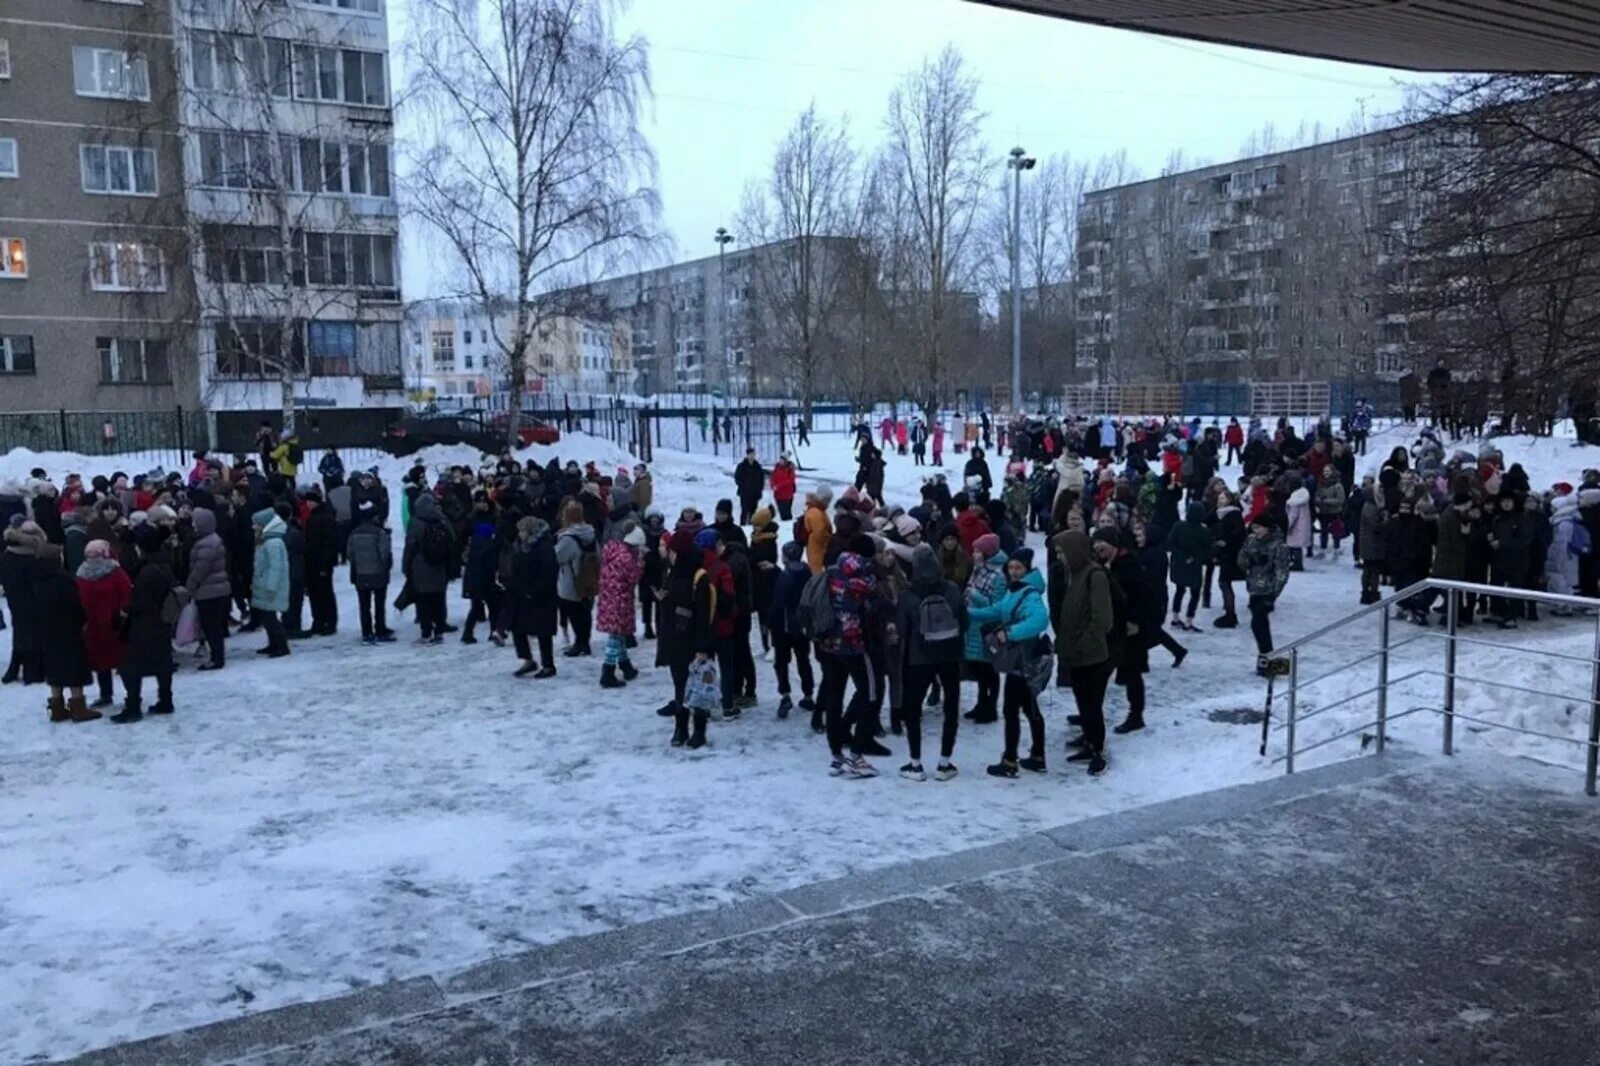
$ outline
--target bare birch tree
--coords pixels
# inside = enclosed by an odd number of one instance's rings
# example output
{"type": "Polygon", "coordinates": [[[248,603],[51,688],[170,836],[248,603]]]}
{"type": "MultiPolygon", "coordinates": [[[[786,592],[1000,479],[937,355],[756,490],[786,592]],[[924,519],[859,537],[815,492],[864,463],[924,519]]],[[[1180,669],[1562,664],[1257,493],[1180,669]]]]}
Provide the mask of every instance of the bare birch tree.
{"type": "Polygon", "coordinates": [[[840,339],[842,303],[847,291],[846,272],[858,269],[849,238],[851,208],[856,196],[855,156],[845,127],[818,115],[814,104],[803,111],[777,146],[767,179],[748,185],[737,224],[752,244],[777,245],[752,259],[755,304],[750,324],[761,352],[774,363],[808,419],[818,393],[824,363],[840,339]]]}
{"type": "Polygon", "coordinates": [[[555,317],[584,316],[595,309],[583,288],[640,252],[653,236],[659,210],[653,153],[639,129],[640,110],[650,95],[647,44],[640,38],[618,39],[613,24],[617,0],[413,0],[410,93],[423,130],[406,179],[411,209],[453,251],[461,295],[482,307],[504,361],[513,396],[507,439],[516,440],[521,402],[530,376],[529,351],[541,327],[555,317]]]}
{"type": "Polygon", "coordinates": [[[907,76],[890,95],[886,122],[888,158],[894,163],[894,180],[903,187],[911,224],[910,288],[918,306],[913,320],[916,345],[916,380],[910,385],[929,418],[933,418],[948,385],[952,318],[963,283],[970,279],[973,266],[970,238],[985,183],[986,151],[980,134],[984,114],[977,106],[977,81],[956,49],[951,46],[907,76]]]}

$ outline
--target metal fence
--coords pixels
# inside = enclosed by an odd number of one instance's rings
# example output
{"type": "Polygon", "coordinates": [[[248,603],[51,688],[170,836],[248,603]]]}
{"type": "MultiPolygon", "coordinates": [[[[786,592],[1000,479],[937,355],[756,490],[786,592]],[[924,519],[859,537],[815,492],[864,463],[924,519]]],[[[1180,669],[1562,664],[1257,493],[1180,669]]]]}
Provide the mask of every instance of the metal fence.
{"type": "Polygon", "coordinates": [[[1397,417],[1400,413],[1399,386],[1392,381],[1340,381],[1270,382],[1200,381],[1195,382],[1065,386],[1063,393],[1067,412],[1080,415],[1220,417],[1252,415],[1263,419],[1281,417],[1301,418],[1340,417],[1353,411],[1356,399],[1364,399],[1373,405],[1377,417],[1397,417]]]}

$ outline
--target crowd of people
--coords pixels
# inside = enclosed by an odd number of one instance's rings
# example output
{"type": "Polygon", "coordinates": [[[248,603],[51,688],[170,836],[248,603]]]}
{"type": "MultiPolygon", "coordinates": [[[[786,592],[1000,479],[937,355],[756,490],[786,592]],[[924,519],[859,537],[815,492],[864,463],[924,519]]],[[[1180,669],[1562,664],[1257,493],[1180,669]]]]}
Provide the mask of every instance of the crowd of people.
{"type": "MultiPolygon", "coordinates": [[[[858,432],[855,484],[802,490],[789,455],[766,468],[752,448],[734,470],[734,496],[666,518],[655,505],[651,470],[488,457],[478,466],[407,472],[394,505],[375,468],[348,477],[336,450],[322,456],[316,481],[301,479],[299,447],[263,439],[263,457],[196,457],[192,471],[53,482],[44,470],[0,491],[0,579],[15,629],[5,681],[46,684],[51,721],[90,721],[112,704],[118,674],[126,696],[115,723],[141,719],[145,679],[157,686],[150,714],[173,712],[173,641],[205,649],[201,670],[225,669],[229,641],[260,631],[259,655],[282,659],[295,642],[338,634],[340,573],[354,588],[363,644],[395,641],[389,611],[414,609],[420,647],[485,639],[515,648],[515,677],[542,680],[557,676],[556,636],[566,633],[565,659],[599,658],[598,687],[621,690],[640,675],[641,641],[671,678],[673,697],[656,711],[672,722],[672,746],[704,747],[710,722],[737,720],[764,687],[756,653],[768,658],[779,719],[801,711],[826,744],[833,776],[872,777],[889,733],[906,737],[905,778],[951,779],[960,722],[1003,722],[1001,755],[986,773],[1005,779],[1047,769],[1042,693],[1067,688],[1074,702],[1066,759],[1097,775],[1108,769],[1108,738],[1145,728],[1147,672],[1158,649],[1179,667],[1189,652],[1173,633],[1198,632],[1197,611],[1221,602],[1212,627],[1233,629],[1247,613],[1263,675],[1274,645],[1271,618],[1290,577],[1319,556],[1339,561],[1349,540],[1363,604],[1432,576],[1507,587],[1600,596],[1591,544],[1600,533],[1600,471],[1540,491],[1490,443],[1450,452],[1431,428],[1391,454],[1375,477],[1355,477],[1371,416],[1360,409],[1337,432],[1324,420],[1305,438],[1289,423],[1024,418],[992,427],[1004,460],[998,484],[976,440],[953,487],[941,469],[925,476],[917,500],[885,499],[885,455],[917,444],[916,421],[884,427],[885,446],[858,432]],[[922,755],[922,716],[934,706],[942,712],[938,757],[922,755]],[[1122,720],[1109,730],[1105,704],[1111,686],[1122,689],[1122,720]],[[450,595],[456,587],[467,611],[459,626],[451,622],[450,595]]],[[[1505,628],[1536,616],[1508,597],[1461,598],[1459,624],[1487,617],[1505,628]]],[[[1398,604],[1402,617],[1427,625],[1435,598],[1425,593],[1398,604]]]]}

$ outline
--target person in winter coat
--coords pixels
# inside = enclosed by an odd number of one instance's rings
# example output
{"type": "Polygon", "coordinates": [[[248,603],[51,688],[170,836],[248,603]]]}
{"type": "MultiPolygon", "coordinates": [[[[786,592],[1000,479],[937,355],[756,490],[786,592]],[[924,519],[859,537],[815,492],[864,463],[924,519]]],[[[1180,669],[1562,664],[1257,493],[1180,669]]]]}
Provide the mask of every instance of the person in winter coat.
{"type": "Polygon", "coordinates": [[[1213,534],[1213,552],[1216,563],[1216,573],[1224,613],[1212,622],[1215,628],[1230,629],[1238,626],[1234,583],[1245,581],[1245,574],[1238,562],[1240,551],[1248,538],[1248,530],[1236,498],[1225,490],[1218,494],[1218,505],[1211,527],[1213,534]]]}
{"type": "Polygon", "coordinates": [[[516,537],[512,549],[507,616],[519,664],[513,676],[544,680],[555,676],[553,640],[557,627],[557,597],[558,568],[549,524],[534,516],[525,516],[516,521],[516,537]],[[539,642],[539,662],[536,668],[530,640],[539,642]]]}
{"type": "Polygon", "coordinates": [[[643,529],[629,521],[621,539],[607,542],[602,550],[599,592],[597,602],[597,627],[607,638],[600,682],[602,688],[619,688],[638,677],[638,672],[627,655],[627,640],[635,631],[634,591],[642,573],[642,553],[647,539],[643,529]]]}
{"type": "Polygon", "coordinates": [[[1331,538],[1334,557],[1339,556],[1344,532],[1344,514],[1346,499],[1342,476],[1338,468],[1330,462],[1323,470],[1321,481],[1317,488],[1314,503],[1320,536],[1321,549],[1327,552],[1331,538]]]}
{"type": "MultiPolygon", "coordinates": [[[[1524,510],[1530,529],[1531,544],[1524,588],[1535,590],[1541,590],[1552,538],[1551,521],[1544,509],[1543,501],[1538,494],[1529,492],[1524,497],[1524,510]]],[[[1538,621],[1537,602],[1532,600],[1521,601],[1527,621],[1538,621]]]]}
{"type": "Polygon", "coordinates": [[[1241,458],[1241,453],[1245,443],[1245,434],[1236,417],[1230,417],[1228,425],[1224,431],[1223,439],[1227,449],[1226,461],[1224,465],[1231,467],[1239,463],[1241,458]]]}
{"type": "Polygon", "coordinates": [[[1267,675],[1267,655],[1274,647],[1269,619],[1278,598],[1287,584],[1292,565],[1292,557],[1279,532],[1276,519],[1269,514],[1262,514],[1251,523],[1249,537],[1239,551],[1238,564],[1244,575],[1251,613],[1251,627],[1258,649],[1257,673],[1263,676],[1267,675]]]}
{"type": "Polygon", "coordinates": [[[754,448],[748,448],[743,459],[737,466],[734,473],[735,484],[740,503],[740,525],[746,525],[759,503],[767,482],[767,472],[760,462],[754,448]]]}
{"type": "MultiPolygon", "coordinates": [[[[1431,560],[1430,531],[1427,524],[1415,512],[1415,505],[1411,499],[1403,497],[1399,500],[1397,512],[1385,524],[1383,531],[1385,564],[1397,591],[1410,587],[1428,576],[1431,560]]],[[[1421,625],[1428,625],[1427,611],[1432,595],[1425,592],[1398,603],[1399,612],[1421,625]]]]}
{"type": "Polygon", "coordinates": [[[981,485],[981,493],[986,499],[992,490],[993,483],[991,474],[982,448],[974,447],[969,458],[964,467],[963,476],[964,480],[970,478],[977,477],[981,485]]]}
{"type": "Polygon", "coordinates": [[[796,468],[786,451],[773,467],[770,476],[770,484],[780,521],[788,522],[792,520],[792,508],[796,493],[796,468]]]}
{"type": "Polygon", "coordinates": [[[455,534],[446,520],[438,502],[432,493],[424,491],[418,495],[412,506],[402,559],[402,573],[416,610],[421,633],[418,643],[424,646],[442,645],[447,619],[446,593],[459,565],[459,551],[455,534]]]}
{"type": "Polygon", "coordinates": [[[345,464],[336,449],[329,447],[318,464],[318,470],[323,483],[324,491],[328,492],[343,485],[345,481],[345,464]]]}
{"type": "MultiPolygon", "coordinates": [[[[1443,580],[1467,581],[1469,544],[1472,533],[1473,518],[1469,515],[1473,508],[1471,493],[1461,492],[1452,497],[1451,505],[1441,512],[1436,525],[1435,545],[1430,576],[1443,580]]],[[[1471,612],[1465,609],[1465,602],[1460,593],[1453,593],[1457,600],[1458,624],[1472,625],[1471,612]]]]}
{"type": "Polygon", "coordinates": [[[1313,526],[1310,492],[1303,485],[1294,489],[1287,497],[1287,532],[1285,541],[1290,550],[1292,562],[1291,569],[1302,572],[1304,559],[1313,555],[1313,526]]]}
{"type": "Polygon", "coordinates": [[[930,443],[932,454],[932,465],[937,466],[943,466],[942,459],[944,449],[946,432],[942,419],[935,421],[932,429],[930,443]]]}
{"type": "Polygon", "coordinates": [[[1066,672],[1074,696],[1081,735],[1070,745],[1087,754],[1088,772],[1094,776],[1104,772],[1107,766],[1104,755],[1106,735],[1103,698],[1114,667],[1112,633],[1117,621],[1113,598],[1114,584],[1106,570],[1098,562],[1089,535],[1077,530],[1066,530],[1051,539],[1051,550],[1057,554],[1068,577],[1056,624],[1058,657],[1066,672]]]}
{"type": "Polygon", "coordinates": [[[393,642],[396,636],[386,625],[384,611],[393,563],[390,533],[383,525],[376,503],[369,499],[357,505],[355,511],[355,523],[347,543],[347,552],[350,580],[356,589],[363,644],[368,646],[393,642]]]}
{"type": "Polygon", "coordinates": [[[469,611],[463,627],[461,642],[465,644],[477,644],[475,633],[478,624],[487,621],[491,629],[491,640],[498,645],[503,644],[503,637],[498,622],[501,615],[502,590],[499,581],[500,548],[495,520],[488,497],[480,493],[474,501],[473,517],[470,525],[466,559],[462,574],[462,593],[470,602],[469,611]]]}
{"type": "Polygon", "coordinates": [[[1183,520],[1174,525],[1168,539],[1170,554],[1170,575],[1175,588],[1171,609],[1173,627],[1193,631],[1197,629],[1193,621],[1200,598],[1204,569],[1214,556],[1213,536],[1205,523],[1205,506],[1200,503],[1190,503],[1183,520]],[[1182,601],[1187,591],[1189,598],[1187,612],[1181,612],[1182,601]]]}
{"type": "Polygon", "coordinates": [[[923,543],[912,550],[910,583],[897,600],[897,627],[905,654],[905,693],[902,704],[910,761],[900,769],[901,775],[913,780],[925,780],[921,754],[921,710],[931,690],[940,693],[944,716],[936,778],[947,782],[959,773],[952,759],[960,718],[960,669],[964,654],[963,635],[968,623],[962,588],[942,575],[934,548],[923,543]]]}
{"type": "Polygon", "coordinates": [[[926,457],[928,437],[928,432],[925,424],[919,419],[910,426],[909,437],[915,466],[926,466],[926,457]]]}
{"type": "Polygon", "coordinates": [[[283,542],[288,560],[289,587],[287,608],[282,614],[286,636],[293,641],[309,637],[310,633],[303,628],[303,610],[306,582],[305,545],[304,534],[294,516],[294,507],[286,500],[280,500],[271,507],[285,524],[283,542]]]}
{"type": "Polygon", "coordinates": [[[667,543],[669,566],[664,588],[661,593],[658,631],[657,664],[669,667],[674,687],[674,698],[657,713],[674,718],[675,724],[671,742],[675,748],[690,744],[697,748],[706,744],[705,728],[710,712],[694,708],[694,735],[690,734],[691,709],[686,703],[685,692],[691,669],[708,663],[716,654],[716,638],[714,631],[715,592],[710,584],[700,579],[702,552],[695,544],[696,534],[681,530],[673,533],[667,543]]]}
{"type": "Polygon", "coordinates": [[[75,581],[63,570],[60,546],[41,542],[36,548],[35,565],[31,568],[34,601],[37,609],[44,679],[50,690],[48,701],[51,721],[91,721],[103,716],[87,707],[83,691],[92,676],[84,640],[85,614],[75,581]]]}
{"type": "Polygon", "coordinates": [[[109,720],[121,725],[142,719],[143,679],[154,677],[157,687],[157,698],[148,713],[162,715],[174,712],[172,681],[174,667],[172,654],[173,622],[168,620],[169,602],[177,586],[166,542],[157,530],[146,527],[135,534],[135,548],[139,558],[138,573],[132,589],[127,622],[128,641],[122,666],[122,678],[127,695],[123,710],[109,720]]]}
{"type": "Polygon", "coordinates": [[[827,509],[833,498],[832,489],[825,485],[820,485],[807,495],[803,524],[805,536],[807,563],[813,574],[823,571],[825,557],[833,532],[827,509]]]}
{"type": "Polygon", "coordinates": [[[11,654],[9,664],[1,680],[5,685],[20,680],[25,685],[44,681],[42,637],[34,588],[38,551],[48,543],[38,523],[30,522],[6,526],[3,535],[3,549],[0,553],[0,588],[11,611],[11,654]]]}
{"type": "Polygon", "coordinates": [[[184,585],[191,599],[196,605],[200,631],[209,653],[208,660],[198,668],[204,671],[221,669],[225,664],[225,647],[229,603],[232,592],[228,551],[218,531],[217,514],[212,510],[197,508],[192,515],[194,538],[189,554],[189,562],[184,585]]]}
{"type": "Polygon", "coordinates": [[[798,617],[801,593],[812,575],[804,557],[805,544],[798,540],[791,540],[782,547],[782,565],[775,573],[764,619],[772,641],[774,671],[779,697],[778,718],[786,718],[793,707],[789,668],[792,660],[799,679],[802,697],[798,704],[802,710],[811,712],[813,732],[822,733],[825,728],[821,714],[814,702],[815,684],[808,641],[799,632],[798,617]]]}
{"type": "MultiPolygon", "coordinates": [[[[1517,495],[1503,490],[1497,500],[1498,507],[1489,528],[1489,545],[1492,553],[1490,583],[1496,587],[1521,588],[1526,586],[1534,544],[1534,532],[1517,495]]],[[[1508,597],[1495,596],[1490,605],[1497,622],[1503,629],[1514,629],[1523,613],[1522,602],[1508,597]]]]}
{"type": "Polygon", "coordinates": [[[256,538],[252,573],[251,602],[252,616],[257,626],[267,631],[268,645],[258,652],[272,658],[279,658],[289,654],[287,639],[280,616],[289,606],[290,564],[284,540],[286,529],[285,521],[270,507],[255,513],[251,519],[256,538]]]}
{"type": "Polygon", "coordinates": [[[751,618],[759,629],[763,652],[770,649],[770,631],[767,624],[775,581],[780,569],[778,547],[780,528],[766,508],[758,508],[752,517],[751,543],[747,559],[751,572],[751,618]]]}
{"type": "Polygon", "coordinates": [[[564,627],[571,630],[572,642],[562,655],[569,658],[592,655],[591,638],[594,600],[599,590],[600,562],[594,527],[584,520],[583,508],[575,502],[569,502],[562,511],[562,525],[555,539],[555,553],[558,566],[557,592],[559,613],[564,627]]]}
{"type": "Polygon", "coordinates": [[[1362,569],[1360,602],[1364,605],[1375,603],[1381,599],[1381,584],[1383,576],[1387,572],[1386,547],[1383,529],[1390,516],[1385,503],[1391,496],[1398,499],[1398,488],[1390,490],[1375,489],[1364,505],[1360,519],[1359,552],[1362,569]]]}
{"type": "Polygon", "coordinates": [[[1138,616],[1141,631],[1146,635],[1148,647],[1161,646],[1173,655],[1173,668],[1180,667],[1188,651],[1166,631],[1166,593],[1169,565],[1166,528],[1159,525],[1136,522],[1134,529],[1134,547],[1132,554],[1141,566],[1144,585],[1144,600],[1132,612],[1138,616]]]}
{"type": "MultiPolygon", "coordinates": [[[[1579,515],[1579,499],[1575,493],[1556,497],[1552,502],[1551,536],[1544,569],[1545,588],[1552,593],[1563,595],[1579,595],[1580,560],[1593,552],[1593,543],[1579,515]]],[[[1552,610],[1559,618],[1571,615],[1571,608],[1559,606],[1552,610]]]]}
{"type": "Polygon", "coordinates": [[[937,558],[942,576],[964,590],[971,573],[972,566],[970,553],[963,549],[960,536],[955,525],[951,524],[941,528],[937,545],[937,558]]]}
{"type": "Polygon", "coordinates": [[[956,510],[954,521],[963,550],[970,554],[973,550],[979,538],[993,533],[987,511],[981,503],[969,502],[965,494],[959,494],[954,501],[956,510]]]}
{"type": "Polygon", "coordinates": [[[103,541],[91,541],[86,547],[84,560],[76,572],[75,581],[85,617],[83,640],[89,667],[94,674],[98,685],[98,697],[91,705],[97,708],[109,706],[113,703],[113,674],[122,666],[123,650],[120,629],[131,597],[133,585],[126,572],[111,555],[109,545],[103,541]]]}
{"type": "MultiPolygon", "coordinates": [[[[974,541],[971,551],[972,569],[965,588],[964,597],[968,613],[990,607],[1004,595],[1006,588],[1005,565],[1009,558],[1001,548],[998,536],[992,533],[985,533],[974,541]]],[[[965,633],[964,654],[969,677],[977,683],[978,693],[977,704],[964,717],[979,724],[998,721],[999,677],[991,662],[980,631],[975,627],[969,627],[965,633]]]]}
{"type": "Polygon", "coordinates": [[[333,507],[313,485],[307,499],[311,506],[304,523],[305,554],[304,565],[305,593],[311,608],[311,635],[332,636],[337,634],[338,614],[337,598],[334,589],[334,574],[339,565],[340,543],[337,516],[333,507]]]}
{"type": "Polygon", "coordinates": [[[870,707],[874,691],[866,654],[866,635],[870,622],[869,613],[876,601],[877,581],[871,557],[874,548],[870,538],[859,534],[850,546],[828,570],[828,593],[835,619],[833,631],[817,638],[817,649],[822,665],[822,683],[818,701],[823,709],[826,734],[832,758],[830,775],[858,778],[876,776],[876,772],[861,754],[864,743],[872,738],[870,707]],[[854,688],[848,707],[843,700],[846,684],[854,688]],[[844,750],[848,742],[852,751],[847,757],[844,750]]]}
{"type": "Polygon", "coordinates": [[[1044,719],[1025,673],[1028,664],[1037,657],[1036,642],[1050,628],[1043,576],[1032,564],[1032,549],[1022,548],[1006,562],[1007,590],[991,604],[968,609],[969,629],[978,630],[981,639],[992,639],[997,646],[1016,645],[1024,649],[1017,670],[1004,675],[1004,751],[1000,762],[988,768],[990,777],[1017,778],[1019,768],[1042,774],[1046,770],[1044,719]],[[1026,759],[1018,760],[1022,716],[1028,719],[1030,734],[1030,754],[1026,759]]]}

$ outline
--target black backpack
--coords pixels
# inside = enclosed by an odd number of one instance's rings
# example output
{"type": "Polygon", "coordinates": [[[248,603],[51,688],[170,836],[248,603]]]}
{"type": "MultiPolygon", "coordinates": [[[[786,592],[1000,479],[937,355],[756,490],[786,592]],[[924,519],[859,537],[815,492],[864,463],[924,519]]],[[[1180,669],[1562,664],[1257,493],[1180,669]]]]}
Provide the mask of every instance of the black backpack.
{"type": "Polygon", "coordinates": [[[304,454],[303,449],[298,441],[292,441],[289,445],[287,453],[291,463],[297,466],[303,463],[304,459],[304,454]]]}
{"type": "Polygon", "coordinates": [[[447,526],[441,521],[426,521],[424,526],[421,542],[421,553],[424,560],[431,565],[442,566],[447,564],[454,546],[454,540],[447,526]]]}

